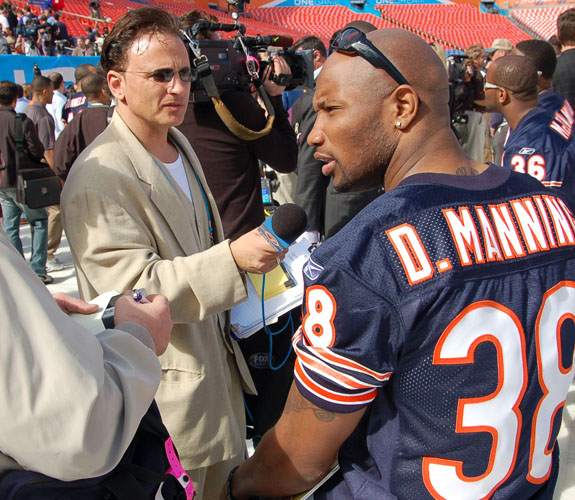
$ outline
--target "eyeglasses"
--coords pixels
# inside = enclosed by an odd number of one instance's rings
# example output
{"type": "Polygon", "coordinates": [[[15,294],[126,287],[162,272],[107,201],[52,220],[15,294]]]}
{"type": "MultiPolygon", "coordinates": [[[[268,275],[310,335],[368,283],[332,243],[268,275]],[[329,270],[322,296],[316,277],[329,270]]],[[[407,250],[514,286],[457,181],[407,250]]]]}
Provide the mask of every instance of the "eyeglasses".
{"type": "Polygon", "coordinates": [[[409,85],[408,81],[388,58],[368,39],[364,33],[356,28],[351,27],[343,30],[330,45],[330,49],[349,55],[359,55],[368,61],[375,67],[384,70],[400,85],[404,84],[409,85]]]}
{"type": "MultiPolygon", "coordinates": [[[[158,83],[167,83],[172,81],[176,73],[173,69],[169,68],[159,69],[151,72],[139,71],[131,71],[125,70],[124,73],[130,73],[141,74],[145,75],[145,78],[149,78],[158,83]]],[[[178,71],[179,76],[182,81],[183,82],[187,83],[191,81],[193,77],[193,73],[191,68],[185,68],[178,71]]]]}
{"type": "Polygon", "coordinates": [[[485,82],[484,85],[484,90],[494,89],[505,90],[508,92],[513,94],[515,92],[504,87],[489,83],[490,82],[485,82]]]}

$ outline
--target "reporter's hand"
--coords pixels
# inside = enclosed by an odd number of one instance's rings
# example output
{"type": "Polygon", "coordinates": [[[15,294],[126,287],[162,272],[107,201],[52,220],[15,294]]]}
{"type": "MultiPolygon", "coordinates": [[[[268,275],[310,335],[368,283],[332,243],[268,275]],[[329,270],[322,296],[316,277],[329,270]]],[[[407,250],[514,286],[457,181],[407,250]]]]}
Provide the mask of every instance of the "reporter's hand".
{"type": "Polygon", "coordinates": [[[230,248],[234,259],[239,269],[248,272],[260,274],[266,273],[274,269],[285,256],[287,250],[279,254],[265,239],[256,228],[230,243],[230,248]]]}
{"type": "Polygon", "coordinates": [[[125,322],[129,322],[136,323],[145,328],[150,334],[154,342],[156,353],[159,355],[164,353],[170,340],[173,324],[170,313],[168,301],[166,297],[162,295],[147,295],[146,299],[150,302],[135,302],[132,291],[127,291],[116,301],[114,319],[116,325],[125,322]]]}
{"type": "MultiPolygon", "coordinates": [[[[266,68],[264,73],[263,82],[264,88],[268,95],[273,96],[281,95],[285,89],[285,86],[281,86],[277,84],[270,79],[272,72],[272,67],[271,65],[266,68]]],[[[273,74],[285,74],[292,75],[291,69],[283,57],[276,55],[273,59],[273,74]]]]}
{"type": "Polygon", "coordinates": [[[53,295],[54,300],[55,300],[62,311],[67,314],[73,313],[84,314],[91,314],[97,312],[98,308],[97,304],[90,304],[78,298],[60,292],[53,295]]]}

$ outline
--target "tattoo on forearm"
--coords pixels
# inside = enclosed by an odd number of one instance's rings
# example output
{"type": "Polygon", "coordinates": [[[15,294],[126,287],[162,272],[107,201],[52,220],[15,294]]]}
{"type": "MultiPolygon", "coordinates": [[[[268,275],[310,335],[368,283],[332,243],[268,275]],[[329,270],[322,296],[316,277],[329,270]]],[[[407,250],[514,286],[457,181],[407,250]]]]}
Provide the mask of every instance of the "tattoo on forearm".
{"type": "Polygon", "coordinates": [[[291,412],[300,413],[307,410],[313,411],[315,418],[320,421],[325,422],[330,422],[334,420],[336,415],[335,413],[319,408],[308,401],[296,390],[292,390],[286,402],[284,409],[284,413],[287,414],[291,412]]]}

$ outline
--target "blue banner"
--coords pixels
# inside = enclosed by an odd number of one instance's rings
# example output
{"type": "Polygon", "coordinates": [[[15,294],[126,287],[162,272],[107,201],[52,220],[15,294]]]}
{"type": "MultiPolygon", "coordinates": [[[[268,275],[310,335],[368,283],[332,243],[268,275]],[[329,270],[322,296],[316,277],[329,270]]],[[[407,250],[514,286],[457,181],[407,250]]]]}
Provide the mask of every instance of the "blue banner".
{"type": "Polygon", "coordinates": [[[52,72],[58,72],[62,74],[67,84],[74,83],[74,70],[81,64],[92,64],[96,66],[99,61],[99,56],[92,56],[88,57],[78,56],[60,56],[56,57],[46,56],[3,55],[2,55],[0,55],[0,80],[9,80],[19,84],[30,83],[34,77],[33,70],[36,63],[45,77],[52,72]]]}

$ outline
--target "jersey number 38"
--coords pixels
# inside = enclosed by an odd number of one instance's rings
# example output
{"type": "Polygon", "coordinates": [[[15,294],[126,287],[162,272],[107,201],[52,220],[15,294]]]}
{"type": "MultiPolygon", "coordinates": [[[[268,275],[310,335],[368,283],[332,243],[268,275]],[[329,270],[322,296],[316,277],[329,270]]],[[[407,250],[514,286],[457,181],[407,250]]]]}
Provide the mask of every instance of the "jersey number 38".
{"type": "MultiPolygon", "coordinates": [[[[442,365],[474,363],[474,350],[483,342],[491,342],[497,350],[499,381],[496,392],[479,398],[459,399],[456,426],[456,433],[489,432],[493,437],[489,463],[483,475],[476,477],[466,477],[463,472],[463,461],[427,457],[423,458],[423,473],[425,485],[435,499],[486,499],[513,474],[520,438],[527,439],[521,432],[523,417],[519,407],[528,385],[525,334],[522,324],[512,310],[493,301],[480,301],[465,308],[451,323],[443,333],[434,351],[434,364],[442,365]]],[[[527,415],[526,419],[531,419],[530,454],[526,480],[535,484],[543,483],[550,475],[552,464],[552,453],[555,442],[551,442],[553,425],[557,413],[564,405],[569,388],[575,372],[575,363],[573,357],[570,368],[564,368],[562,360],[561,327],[566,320],[575,321],[575,281],[558,283],[544,295],[535,324],[535,340],[537,359],[538,381],[543,394],[533,415],[527,415]]]]}

